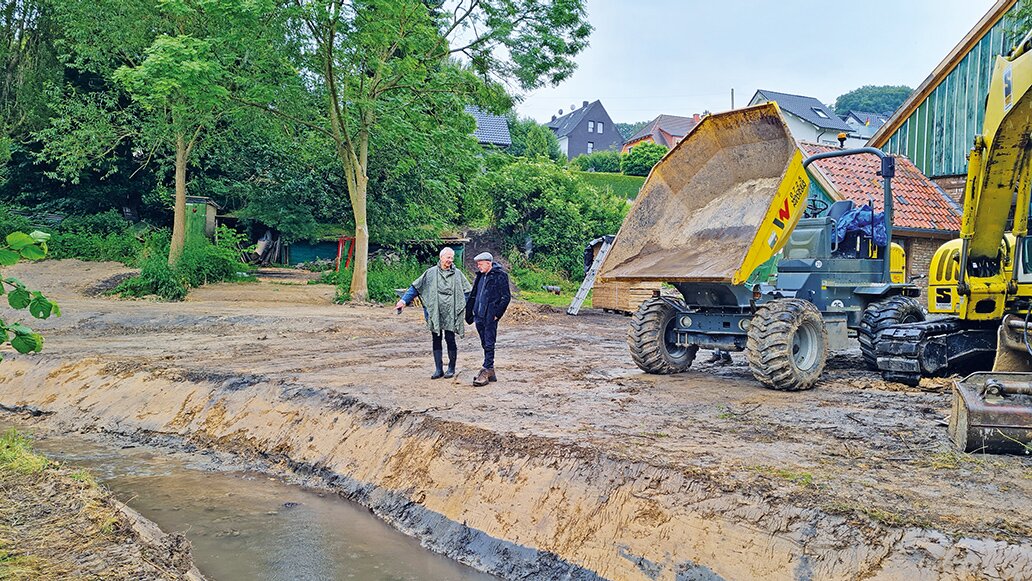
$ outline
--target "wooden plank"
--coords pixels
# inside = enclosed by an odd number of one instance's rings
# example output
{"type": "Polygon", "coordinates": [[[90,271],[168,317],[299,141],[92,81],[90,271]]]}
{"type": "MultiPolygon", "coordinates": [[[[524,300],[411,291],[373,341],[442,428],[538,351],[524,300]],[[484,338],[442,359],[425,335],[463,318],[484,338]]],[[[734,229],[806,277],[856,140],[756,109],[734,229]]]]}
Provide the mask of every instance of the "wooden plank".
{"type": "Polygon", "coordinates": [[[597,308],[628,312],[635,312],[642,302],[653,296],[655,291],[661,290],[662,283],[656,282],[613,281],[596,282],[593,289],[592,300],[592,307],[597,308]]]}

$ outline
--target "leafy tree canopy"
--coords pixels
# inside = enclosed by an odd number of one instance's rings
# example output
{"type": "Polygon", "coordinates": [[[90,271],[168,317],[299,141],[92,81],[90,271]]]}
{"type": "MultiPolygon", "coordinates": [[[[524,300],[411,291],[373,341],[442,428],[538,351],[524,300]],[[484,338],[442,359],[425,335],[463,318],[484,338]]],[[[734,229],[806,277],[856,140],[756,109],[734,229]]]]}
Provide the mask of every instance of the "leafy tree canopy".
{"type": "Polygon", "coordinates": [[[628,123],[616,123],[616,127],[619,132],[625,141],[634,135],[649,123],[651,121],[638,121],[640,122],[628,123]]]}
{"type": "Polygon", "coordinates": [[[539,124],[531,118],[518,118],[514,112],[509,112],[506,116],[508,122],[512,144],[506,151],[513,156],[522,157],[533,157],[527,153],[528,147],[528,139],[533,131],[535,137],[538,141],[537,146],[537,154],[541,153],[542,144],[547,149],[547,157],[555,161],[560,161],[563,157],[556,138],[554,132],[539,124]],[[538,131],[533,128],[539,128],[545,131],[538,131]],[[543,138],[547,143],[541,144],[543,138]]]}
{"type": "Polygon", "coordinates": [[[867,85],[841,95],[836,99],[833,109],[837,115],[845,115],[851,110],[883,114],[890,114],[902,104],[913,91],[909,86],[881,86],[867,85]]]}
{"type": "Polygon", "coordinates": [[[607,192],[602,192],[583,183],[564,169],[550,162],[519,159],[477,178],[473,186],[494,196],[492,210],[495,224],[510,247],[522,250],[541,263],[569,273],[577,272],[582,266],[582,251],[585,241],[618,231],[627,208],[626,200],[607,192]]]}

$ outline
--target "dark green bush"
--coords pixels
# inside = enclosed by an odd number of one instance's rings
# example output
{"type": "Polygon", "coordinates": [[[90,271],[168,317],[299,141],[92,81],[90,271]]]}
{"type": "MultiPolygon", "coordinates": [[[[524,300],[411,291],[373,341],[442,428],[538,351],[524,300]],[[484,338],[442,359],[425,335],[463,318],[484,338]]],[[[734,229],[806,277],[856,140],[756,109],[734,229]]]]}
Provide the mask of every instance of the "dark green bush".
{"type": "Polygon", "coordinates": [[[0,238],[6,237],[10,233],[18,231],[26,232],[30,232],[37,229],[29,218],[13,213],[9,207],[4,206],[0,206],[0,238]]]}
{"type": "Polygon", "coordinates": [[[138,239],[136,233],[132,231],[104,234],[81,232],[64,232],[59,230],[52,235],[49,243],[50,257],[56,259],[75,258],[88,261],[115,261],[129,265],[136,264],[144,244],[138,239]]]}
{"type": "Polygon", "coordinates": [[[667,148],[661,145],[650,142],[643,142],[633,147],[629,153],[623,156],[620,168],[622,173],[626,175],[643,176],[647,176],[651,170],[667,152],[667,148]]]}
{"type": "Polygon", "coordinates": [[[153,235],[148,240],[141,254],[139,262],[141,270],[140,274],[121,283],[114,292],[124,297],[139,297],[153,295],[171,301],[183,300],[190,288],[212,283],[247,278],[250,267],[240,261],[240,245],[242,236],[223,226],[218,230],[217,245],[206,242],[189,244],[176,264],[172,266],[168,265],[169,237],[165,232],[153,235]]]}
{"type": "Polygon", "coordinates": [[[68,216],[56,226],[46,226],[41,219],[16,214],[8,207],[0,206],[0,239],[13,231],[30,231],[39,229],[52,234],[48,244],[48,257],[55,259],[76,258],[89,261],[117,261],[126,264],[135,264],[143,247],[138,234],[141,228],[135,227],[114,210],[102,213],[90,215],[68,216]]]}
{"type": "Polygon", "coordinates": [[[515,249],[522,251],[536,264],[542,267],[549,267],[566,275],[582,273],[583,250],[585,243],[599,236],[616,233],[627,210],[627,201],[607,191],[602,192],[580,181],[570,172],[551,163],[518,160],[510,164],[478,177],[475,186],[491,194],[494,225],[504,237],[506,245],[505,252],[515,249]]]}
{"type": "Polygon", "coordinates": [[[614,151],[599,151],[588,154],[579,155],[570,161],[571,167],[577,170],[585,172],[595,172],[620,173],[621,153],[614,151]]]}

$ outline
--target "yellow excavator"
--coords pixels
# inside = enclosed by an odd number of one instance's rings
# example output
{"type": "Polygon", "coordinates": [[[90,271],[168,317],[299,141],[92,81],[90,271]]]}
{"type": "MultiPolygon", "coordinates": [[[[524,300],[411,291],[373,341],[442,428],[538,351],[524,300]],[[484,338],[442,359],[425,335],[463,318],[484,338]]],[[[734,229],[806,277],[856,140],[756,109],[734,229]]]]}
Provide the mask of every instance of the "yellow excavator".
{"type": "Polygon", "coordinates": [[[1028,318],[1032,296],[1032,240],[1028,236],[1032,142],[1032,30],[1010,54],[997,58],[987,97],[983,134],[977,137],[969,156],[960,237],[943,245],[935,254],[929,269],[928,310],[931,315],[948,315],[891,327],[880,334],[876,343],[877,363],[885,379],[916,386],[922,376],[938,376],[993,368],[997,371],[1032,371],[1032,346],[1029,341],[1028,318]]]}
{"type": "Polygon", "coordinates": [[[1032,240],[1028,234],[1032,153],[1032,30],[1010,54],[997,58],[987,97],[983,134],[977,137],[969,156],[960,238],[942,245],[934,256],[930,269],[928,301],[929,320],[898,324],[881,331],[875,343],[878,366],[886,379],[916,385],[921,377],[976,371],[954,382],[949,432],[954,444],[962,450],[996,453],[1029,453],[1032,449],[1032,292],[1032,240]]]}

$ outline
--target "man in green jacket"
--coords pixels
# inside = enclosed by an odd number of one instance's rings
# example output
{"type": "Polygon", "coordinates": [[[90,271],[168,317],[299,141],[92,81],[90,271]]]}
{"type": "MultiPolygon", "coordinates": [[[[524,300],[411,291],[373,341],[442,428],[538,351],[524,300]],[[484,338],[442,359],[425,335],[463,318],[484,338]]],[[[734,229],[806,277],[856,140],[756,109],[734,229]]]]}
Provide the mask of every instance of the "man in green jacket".
{"type": "Polygon", "coordinates": [[[420,296],[423,306],[425,319],[432,336],[432,345],[435,367],[431,379],[454,377],[457,354],[456,334],[464,336],[465,327],[464,320],[466,299],[471,289],[471,285],[466,276],[454,266],[454,251],[446,246],[439,254],[439,263],[429,268],[415,280],[395,306],[400,311],[411,303],[416,296],[420,296]],[[442,335],[447,345],[449,360],[447,371],[443,368],[442,335]]]}

